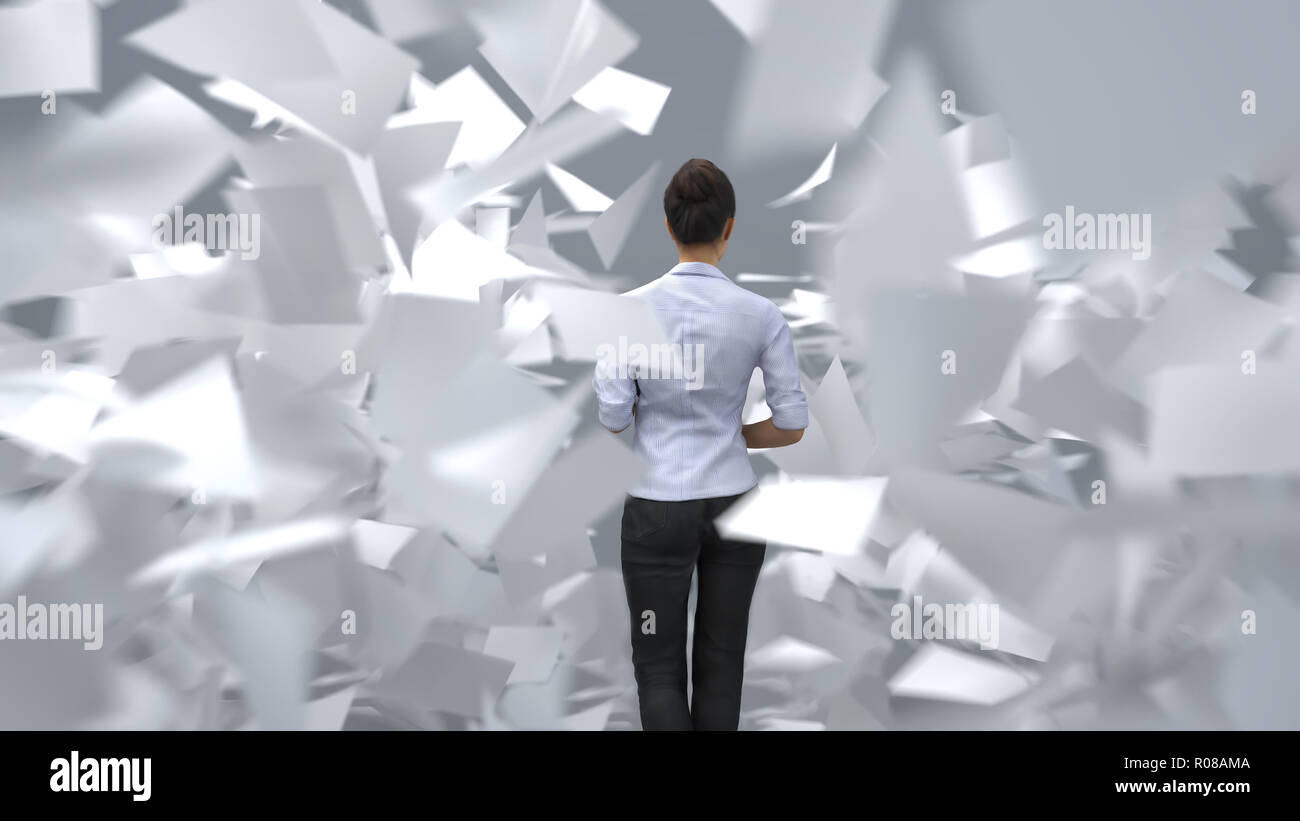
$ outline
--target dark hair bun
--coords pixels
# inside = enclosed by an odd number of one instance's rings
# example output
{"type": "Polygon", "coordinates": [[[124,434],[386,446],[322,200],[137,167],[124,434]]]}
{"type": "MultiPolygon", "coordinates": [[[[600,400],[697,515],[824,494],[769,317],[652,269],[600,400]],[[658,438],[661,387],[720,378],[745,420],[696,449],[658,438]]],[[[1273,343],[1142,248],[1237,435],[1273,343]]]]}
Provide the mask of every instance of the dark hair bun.
{"type": "Polygon", "coordinates": [[[675,239],[682,245],[713,242],[721,236],[727,220],[735,215],[735,195],[729,179],[716,165],[705,159],[693,158],[682,165],[673,176],[664,192],[664,210],[675,239]]]}

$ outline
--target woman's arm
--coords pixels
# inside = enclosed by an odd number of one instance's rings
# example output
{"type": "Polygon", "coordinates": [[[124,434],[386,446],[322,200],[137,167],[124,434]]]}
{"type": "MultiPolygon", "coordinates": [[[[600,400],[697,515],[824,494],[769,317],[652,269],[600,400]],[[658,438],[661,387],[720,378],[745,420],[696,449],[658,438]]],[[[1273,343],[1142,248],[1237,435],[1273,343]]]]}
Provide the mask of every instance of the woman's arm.
{"type": "MultiPolygon", "coordinates": [[[[616,434],[621,433],[632,425],[630,421],[628,424],[621,428],[617,430],[611,430],[611,432],[616,434]]],[[[635,419],[635,415],[637,404],[638,403],[634,402],[632,408],[632,418],[635,419]]]]}
{"type": "Polygon", "coordinates": [[[772,302],[766,302],[768,341],[759,358],[758,365],[762,372],[767,405],[772,416],[764,421],[742,426],[742,433],[748,448],[756,449],[788,446],[799,442],[809,422],[806,396],[801,386],[797,360],[790,329],[782,314],[772,302]]]}
{"type": "Polygon", "coordinates": [[[795,444],[801,440],[803,433],[803,429],[783,429],[775,427],[770,416],[768,419],[742,426],[742,435],[746,443],[747,448],[756,449],[781,447],[795,444]]]}

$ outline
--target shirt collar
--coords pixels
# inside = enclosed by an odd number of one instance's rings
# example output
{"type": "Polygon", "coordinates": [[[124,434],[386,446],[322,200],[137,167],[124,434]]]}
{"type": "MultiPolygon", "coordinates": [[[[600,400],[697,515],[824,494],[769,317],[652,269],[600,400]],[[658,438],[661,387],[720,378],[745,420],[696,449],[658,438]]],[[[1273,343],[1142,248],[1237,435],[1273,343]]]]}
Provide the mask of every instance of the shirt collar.
{"type": "Polygon", "coordinates": [[[727,279],[727,277],[720,269],[713,265],[708,263],[696,261],[691,261],[687,262],[680,262],[669,270],[668,274],[700,275],[716,277],[727,279]]]}

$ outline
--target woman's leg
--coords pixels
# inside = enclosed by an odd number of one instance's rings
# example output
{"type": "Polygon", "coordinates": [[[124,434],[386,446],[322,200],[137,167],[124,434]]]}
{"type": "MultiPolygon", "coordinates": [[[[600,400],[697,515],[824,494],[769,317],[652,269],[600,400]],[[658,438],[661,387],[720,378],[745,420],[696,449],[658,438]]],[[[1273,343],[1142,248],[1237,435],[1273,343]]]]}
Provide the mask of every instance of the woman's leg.
{"type": "Polygon", "coordinates": [[[698,584],[692,655],[693,690],[691,712],[696,730],[734,730],[738,729],[750,605],[765,555],[766,543],[723,539],[712,525],[712,520],[740,497],[708,500],[698,565],[698,584]]]}
{"type": "Polygon", "coordinates": [[[622,520],[622,571],[629,609],[633,661],[643,730],[689,730],[693,728],[687,697],[686,626],[691,579],[699,550],[698,527],[702,503],[697,501],[675,502],[654,501],[628,496],[622,520]]]}

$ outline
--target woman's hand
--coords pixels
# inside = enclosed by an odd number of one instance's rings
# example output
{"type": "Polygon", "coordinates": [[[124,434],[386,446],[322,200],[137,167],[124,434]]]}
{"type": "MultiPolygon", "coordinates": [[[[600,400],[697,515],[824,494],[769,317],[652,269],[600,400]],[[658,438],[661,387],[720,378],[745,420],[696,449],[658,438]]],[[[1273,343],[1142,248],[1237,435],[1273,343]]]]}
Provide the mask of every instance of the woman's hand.
{"type": "Polygon", "coordinates": [[[792,445],[800,441],[803,434],[803,429],[786,429],[776,428],[770,417],[762,421],[742,426],[741,432],[748,449],[762,449],[780,447],[792,445]]]}

